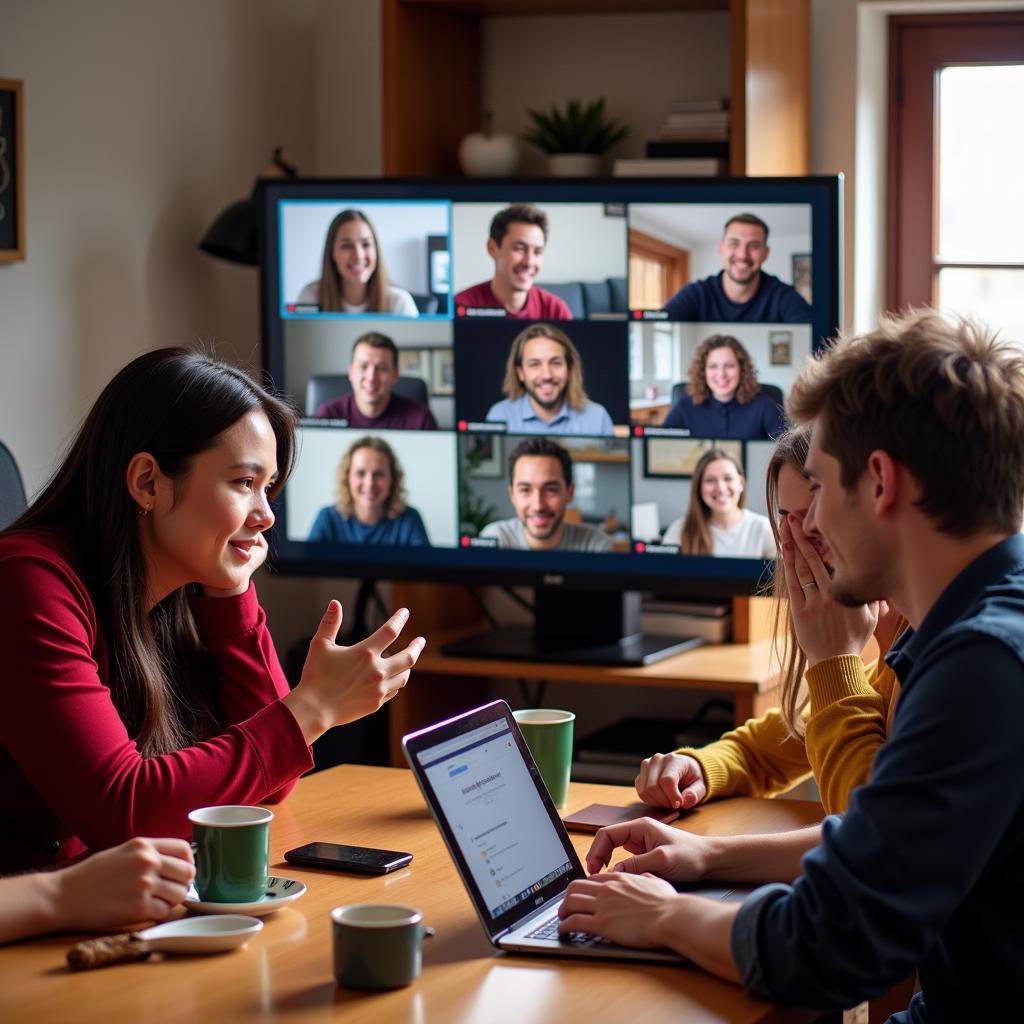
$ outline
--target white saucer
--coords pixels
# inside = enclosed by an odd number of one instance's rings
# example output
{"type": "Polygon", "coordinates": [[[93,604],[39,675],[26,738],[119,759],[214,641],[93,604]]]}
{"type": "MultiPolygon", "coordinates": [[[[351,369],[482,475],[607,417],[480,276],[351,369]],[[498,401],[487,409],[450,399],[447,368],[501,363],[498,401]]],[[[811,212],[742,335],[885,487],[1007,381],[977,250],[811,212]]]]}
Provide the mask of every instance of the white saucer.
{"type": "Polygon", "coordinates": [[[203,913],[216,914],[236,914],[256,916],[262,916],[273,912],[283,905],[294,902],[306,893],[307,887],[303,882],[279,876],[268,876],[267,892],[255,902],[233,903],[209,902],[200,900],[194,886],[190,887],[188,895],[183,901],[185,906],[191,910],[203,913]]]}
{"type": "Polygon", "coordinates": [[[206,953],[221,952],[237,948],[245,943],[263,928],[263,922],[251,916],[223,915],[215,918],[181,918],[146,929],[139,933],[139,937],[147,941],[154,951],[177,953],[206,953]]]}

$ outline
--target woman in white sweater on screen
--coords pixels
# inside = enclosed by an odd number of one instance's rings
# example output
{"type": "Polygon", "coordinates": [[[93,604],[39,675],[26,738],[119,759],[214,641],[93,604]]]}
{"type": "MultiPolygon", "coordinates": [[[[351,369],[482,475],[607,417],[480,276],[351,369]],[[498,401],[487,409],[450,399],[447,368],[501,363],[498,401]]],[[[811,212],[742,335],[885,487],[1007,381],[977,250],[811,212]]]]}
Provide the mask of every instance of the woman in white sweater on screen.
{"type": "Polygon", "coordinates": [[[769,519],[744,507],[746,483],[742,468],[732,455],[720,448],[712,448],[702,455],[693,474],[687,513],[670,524],[663,536],[663,543],[678,545],[683,555],[774,559],[777,551],[769,519]]]}
{"type": "Polygon", "coordinates": [[[348,209],[341,212],[334,218],[328,229],[323,253],[321,278],[306,285],[298,296],[298,303],[316,303],[322,312],[381,313],[407,317],[418,317],[418,309],[410,293],[391,283],[386,272],[376,233],[368,218],[360,210],[348,209]]]}

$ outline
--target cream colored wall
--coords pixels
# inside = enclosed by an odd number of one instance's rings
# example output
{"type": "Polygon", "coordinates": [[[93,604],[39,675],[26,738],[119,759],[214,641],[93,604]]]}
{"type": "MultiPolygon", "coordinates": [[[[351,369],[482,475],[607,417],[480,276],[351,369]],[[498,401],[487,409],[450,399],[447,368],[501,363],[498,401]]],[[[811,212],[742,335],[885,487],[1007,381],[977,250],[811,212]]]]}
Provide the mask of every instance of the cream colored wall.
{"type": "Polygon", "coordinates": [[[309,168],[313,149],[313,0],[178,0],[173,4],[134,0],[4,0],[0,38],[0,74],[24,81],[27,261],[0,268],[0,435],[16,454],[31,493],[43,483],[63,442],[116,369],[145,348],[205,341],[229,358],[259,364],[257,271],[211,259],[195,247],[204,229],[225,204],[246,194],[276,144],[283,144],[288,159],[309,168]]]}
{"type": "Polygon", "coordinates": [[[315,163],[310,172],[330,176],[376,176],[382,172],[381,33],[381,0],[317,0],[315,44],[315,74],[316,114],[314,129],[315,163]]]}

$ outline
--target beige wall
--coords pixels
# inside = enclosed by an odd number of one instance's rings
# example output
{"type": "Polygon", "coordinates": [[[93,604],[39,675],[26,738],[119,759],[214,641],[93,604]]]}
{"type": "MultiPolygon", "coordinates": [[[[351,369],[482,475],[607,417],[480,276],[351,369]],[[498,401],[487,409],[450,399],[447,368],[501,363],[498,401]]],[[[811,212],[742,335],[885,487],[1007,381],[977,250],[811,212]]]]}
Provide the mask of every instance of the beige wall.
{"type": "Polygon", "coordinates": [[[177,0],[172,4],[143,0],[4,0],[0,24],[0,74],[24,81],[27,261],[0,268],[0,435],[15,452],[31,492],[48,476],[56,452],[113,371],[142,349],[204,340],[232,359],[258,362],[257,271],[211,259],[195,247],[204,229],[225,204],[246,194],[277,143],[296,164],[310,168],[313,146],[313,0],[177,0]]]}

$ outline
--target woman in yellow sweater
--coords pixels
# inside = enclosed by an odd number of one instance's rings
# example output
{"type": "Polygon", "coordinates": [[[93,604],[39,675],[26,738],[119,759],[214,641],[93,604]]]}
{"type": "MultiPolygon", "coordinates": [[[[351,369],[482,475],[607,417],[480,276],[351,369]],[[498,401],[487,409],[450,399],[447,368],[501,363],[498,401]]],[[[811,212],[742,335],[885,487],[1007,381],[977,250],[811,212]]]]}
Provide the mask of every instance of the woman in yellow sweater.
{"type": "Polygon", "coordinates": [[[891,607],[873,605],[846,609],[829,597],[828,552],[819,536],[804,532],[802,522],[812,494],[802,469],[809,441],[807,430],[797,427],[781,437],[767,469],[767,498],[778,548],[783,553],[783,571],[776,573],[775,595],[788,598],[788,624],[782,624],[781,603],[776,621],[776,653],[783,670],[780,706],[722,736],[720,740],[700,749],[686,748],[644,759],[636,781],[637,792],[646,803],[686,809],[705,800],[734,795],[770,796],[791,788],[813,772],[827,813],[845,811],[853,788],[868,781],[875,755],[889,731],[899,690],[898,680],[881,659],[906,623],[891,607]],[[860,655],[873,633],[880,649],[880,661],[866,667],[860,655]]]}

